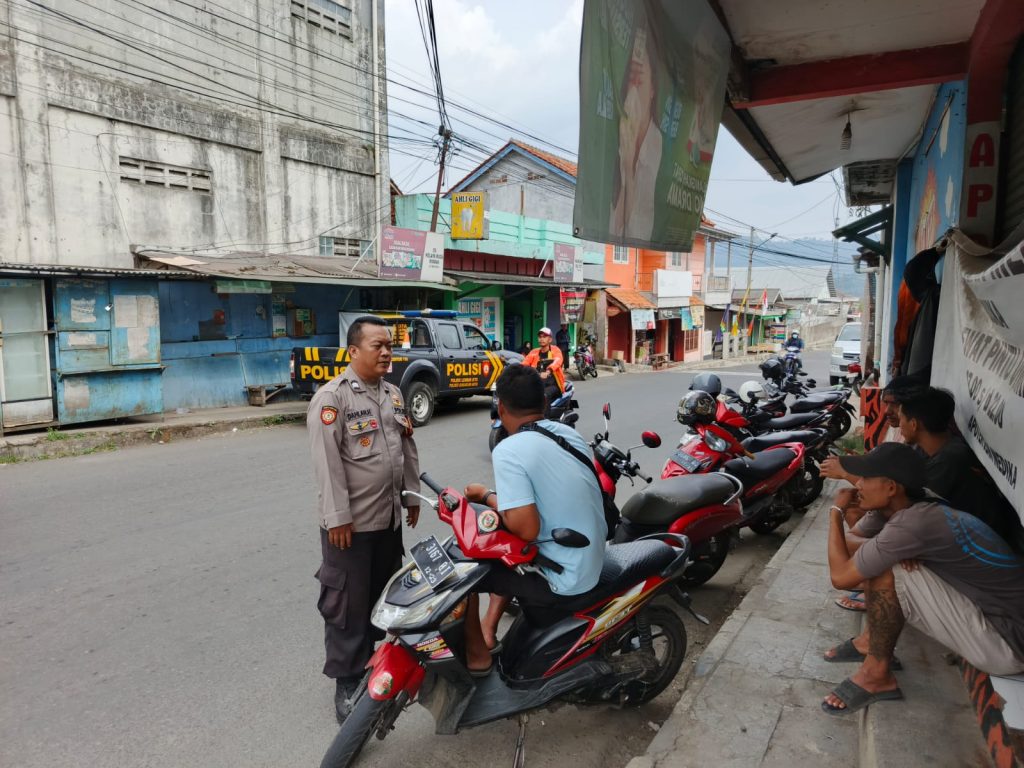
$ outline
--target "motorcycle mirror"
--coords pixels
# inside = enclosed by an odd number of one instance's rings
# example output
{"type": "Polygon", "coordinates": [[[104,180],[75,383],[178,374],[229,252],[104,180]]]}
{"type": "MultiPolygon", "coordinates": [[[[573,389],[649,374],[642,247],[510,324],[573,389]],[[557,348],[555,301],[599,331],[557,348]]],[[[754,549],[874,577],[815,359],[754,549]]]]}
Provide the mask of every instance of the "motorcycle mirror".
{"type": "Polygon", "coordinates": [[[502,345],[500,341],[495,340],[491,342],[491,351],[502,351],[502,345]]]}
{"type": "Polygon", "coordinates": [[[573,548],[582,548],[588,546],[590,542],[589,538],[583,534],[575,530],[567,528],[556,528],[552,530],[552,541],[562,546],[573,548]]]}
{"type": "Polygon", "coordinates": [[[579,414],[574,412],[565,415],[561,421],[565,424],[569,426],[574,426],[579,418],[579,414]]]}
{"type": "Polygon", "coordinates": [[[815,387],[816,385],[816,380],[814,379],[809,379],[804,383],[809,387],[815,387]]]}
{"type": "Polygon", "coordinates": [[[611,418],[610,403],[604,403],[602,410],[603,417],[607,420],[611,418]]]}
{"type": "Polygon", "coordinates": [[[649,448],[658,448],[661,444],[661,438],[657,433],[650,431],[645,431],[641,434],[643,445],[649,448]]]}
{"type": "Polygon", "coordinates": [[[805,371],[798,371],[797,374],[799,376],[806,376],[809,374],[805,371]]]}

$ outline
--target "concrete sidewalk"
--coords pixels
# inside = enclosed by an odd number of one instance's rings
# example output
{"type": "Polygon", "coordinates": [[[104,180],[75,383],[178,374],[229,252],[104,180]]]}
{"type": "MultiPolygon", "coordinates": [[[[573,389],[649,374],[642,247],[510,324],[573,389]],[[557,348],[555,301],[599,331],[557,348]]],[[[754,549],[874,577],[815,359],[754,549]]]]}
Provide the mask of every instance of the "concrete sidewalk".
{"type": "Polygon", "coordinates": [[[242,406],[148,415],[108,422],[87,424],[80,427],[64,427],[59,430],[12,433],[0,438],[0,464],[39,459],[56,458],[105,451],[143,443],[163,443],[234,430],[259,428],[304,420],[308,402],[303,400],[271,402],[264,407],[242,406]]]}
{"type": "Polygon", "coordinates": [[[644,755],[634,758],[626,768],[676,768],[713,765],[717,768],[751,768],[755,766],[984,766],[992,764],[958,669],[946,662],[944,649],[911,629],[902,634],[897,652],[906,670],[897,674],[906,698],[901,702],[882,702],[849,717],[827,716],[819,707],[826,694],[857,668],[855,664],[831,664],[822,659],[824,651],[859,632],[862,614],[842,610],[832,602],[838,593],[830,586],[827,573],[827,509],[836,485],[832,481],[769,563],[759,580],[698,659],[691,683],[644,755]]]}

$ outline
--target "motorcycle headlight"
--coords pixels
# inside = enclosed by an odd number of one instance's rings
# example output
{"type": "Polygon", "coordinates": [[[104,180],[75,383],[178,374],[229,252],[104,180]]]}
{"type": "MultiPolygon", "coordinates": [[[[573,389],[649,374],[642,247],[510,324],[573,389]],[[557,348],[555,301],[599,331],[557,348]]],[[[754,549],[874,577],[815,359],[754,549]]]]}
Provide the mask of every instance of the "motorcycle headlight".
{"type": "Polygon", "coordinates": [[[729,446],[728,442],[724,439],[718,436],[713,434],[710,431],[705,433],[704,440],[707,446],[713,450],[719,452],[725,452],[729,446]]]}
{"type": "MultiPolygon", "coordinates": [[[[400,606],[389,603],[386,600],[389,590],[387,588],[374,607],[371,617],[371,623],[378,628],[398,635],[404,628],[419,625],[446,602],[452,600],[452,592],[445,590],[431,595],[408,606],[400,606]]],[[[467,562],[455,563],[455,582],[459,581],[467,574],[477,567],[477,563],[467,562]]],[[[452,608],[458,609],[458,602],[452,608]]],[[[396,576],[405,572],[404,568],[396,576]]]]}

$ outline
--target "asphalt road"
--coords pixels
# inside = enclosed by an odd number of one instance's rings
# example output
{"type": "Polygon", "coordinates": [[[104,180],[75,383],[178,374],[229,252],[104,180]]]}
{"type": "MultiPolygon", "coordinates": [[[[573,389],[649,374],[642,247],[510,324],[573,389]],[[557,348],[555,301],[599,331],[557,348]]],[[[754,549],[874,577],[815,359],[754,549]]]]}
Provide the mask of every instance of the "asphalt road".
{"type": "MultiPolygon", "coordinates": [[[[333,684],[322,676],[322,622],[316,610],[319,547],[305,434],[300,426],[281,426],[171,444],[0,467],[0,766],[315,766],[336,730],[332,708],[333,684]]],[[[694,594],[696,608],[714,620],[710,630],[687,617],[690,645],[685,671],[667,692],[644,708],[624,711],[564,706],[532,717],[527,739],[530,766],[621,766],[644,749],[678,697],[702,645],[727,616],[788,531],[787,525],[770,537],[747,533],[718,576],[694,594]]],[[[674,409],[693,374],[669,371],[606,377],[578,384],[582,433],[590,437],[601,425],[601,403],[612,403],[612,438],[620,445],[636,444],[643,429],[658,430],[666,442],[660,449],[638,451],[642,467],[656,477],[679,432],[674,409]]],[[[368,744],[359,765],[390,766],[410,761],[433,768],[510,762],[517,725],[508,720],[450,737],[434,736],[430,714],[413,705],[386,741],[368,744]]],[[[452,485],[491,480],[486,441],[489,403],[482,398],[462,403],[416,432],[423,470],[452,485]]],[[[827,352],[806,354],[805,365],[821,381],[827,381],[827,352]]],[[[722,370],[725,385],[734,387],[757,374],[754,366],[722,370]]],[[[443,528],[435,517],[406,535],[406,544],[443,528]]],[[[628,481],[619,484],[620,504],[632,492],[628,481]]]]}

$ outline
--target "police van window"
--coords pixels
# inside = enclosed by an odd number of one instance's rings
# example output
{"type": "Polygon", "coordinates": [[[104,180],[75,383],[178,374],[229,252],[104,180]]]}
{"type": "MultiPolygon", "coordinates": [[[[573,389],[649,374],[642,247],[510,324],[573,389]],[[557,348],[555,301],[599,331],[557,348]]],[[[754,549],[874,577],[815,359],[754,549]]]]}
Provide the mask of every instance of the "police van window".
{"type": "Polygon", "coordinates": [[[431,342],[429,331],[426,324],[421,320],[417,320],[412,323],[410,330],[410,342],[412,348],[429,348],[433,346],[431,342]]]}
{"type": "Polygon", "coordinates": [[[473,350],[487,350],[490,346],[488,339],[479,329],[471,325],[463,325],[463,329],[466,339],[468,349],[473,350]]]}
{"type": "Polygon", "coordinates": [[[461,348],[461,343],[457,326],[453,324],[439,323],[437,327],[439,339],[442,345],[448,349],[457,349],[461,348]]]}

